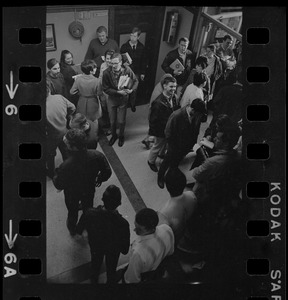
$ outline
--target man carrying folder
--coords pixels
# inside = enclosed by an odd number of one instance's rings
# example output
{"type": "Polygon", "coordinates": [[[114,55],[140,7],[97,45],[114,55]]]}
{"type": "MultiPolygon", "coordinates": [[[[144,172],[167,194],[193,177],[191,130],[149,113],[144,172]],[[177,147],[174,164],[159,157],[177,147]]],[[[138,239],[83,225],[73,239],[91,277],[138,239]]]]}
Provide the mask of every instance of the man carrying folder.
{"type": "Polygon", "coordinates": [[[178,96],[190,73],[192,64],[193,54],[188,48],[189,42],[188,38],[182,36],[179,40],[178,48],[171,51],[167,54],[161,66],[165,73],[169,73],[175,77],[178,85],[177,90],[177,94],[178,96]]]}

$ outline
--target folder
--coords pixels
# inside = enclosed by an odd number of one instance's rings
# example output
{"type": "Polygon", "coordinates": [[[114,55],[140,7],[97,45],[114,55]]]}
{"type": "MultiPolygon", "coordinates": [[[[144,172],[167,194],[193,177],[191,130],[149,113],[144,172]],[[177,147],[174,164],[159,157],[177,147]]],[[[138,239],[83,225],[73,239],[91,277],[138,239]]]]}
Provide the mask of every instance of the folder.
{"type": "Polygon", "coordinates": [[[177,59],[172,63],[170,64],[170,68],[174,69],[172,70],[183,71],[185,69],[182,63],[177,59]]]}

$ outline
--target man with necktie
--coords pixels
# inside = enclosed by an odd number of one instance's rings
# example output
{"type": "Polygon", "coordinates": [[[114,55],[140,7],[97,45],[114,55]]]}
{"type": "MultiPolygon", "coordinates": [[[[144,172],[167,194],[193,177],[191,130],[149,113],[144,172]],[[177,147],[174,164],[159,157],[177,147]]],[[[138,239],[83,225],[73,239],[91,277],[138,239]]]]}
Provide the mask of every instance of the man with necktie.
{"type": "MultiPolygon", "coordinates": [[[[144,81],[147,62],[147,57],[145,47],[139,40],[141,33],[141,29],[137,28],[139,27],[134,27],[131,32],[129,40],[121,46],[120,52],[121,54],[128,53],[132,60],[132,62],[129,66],[132,70],[136,76],[139,82],[144,81]]],[[[136,95],[137,91],[136,89],[129,97],[130,105],[131,105],[131,109],[134,113],[136,110],[136,95]]]]}

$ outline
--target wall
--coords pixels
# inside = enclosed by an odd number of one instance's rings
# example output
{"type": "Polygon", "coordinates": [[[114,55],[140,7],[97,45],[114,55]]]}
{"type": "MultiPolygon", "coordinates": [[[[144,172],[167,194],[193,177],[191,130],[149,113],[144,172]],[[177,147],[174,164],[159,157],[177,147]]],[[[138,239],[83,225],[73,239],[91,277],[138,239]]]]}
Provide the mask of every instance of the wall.
{"type": "Polygon", "coordinates": [[[108,10],[99,10],[95,11],[91,10],[86,15],[86,19],[77,20],[84,24],[85,31],[81,41],[73,38],[70,34],[68,30],[69,24],[75,20],[74,12],[59,12],[47,13],[46,24],[54,24],[55,30],[57,51],[47,52],[46,56],[47,61],[51,58],[55,58],[60,60],[61,51],[66,49],[72,52],[74,57],[74,63],[78,64],[82,62],[86,53],[89,44],[91,40],[96,37],[96,30],[99,26],[104,25],[108,30],[108,10]]]}
{"type": "Polygon", "coordinates": [[[168,6],[166,8],[162,31],[161,40],[159,51],[159,52],[156,77],[155,84],[159,81],[162,76],[163,76],[164,72],[161,67],[161,65],[164,59],[168,52],[178,47],[178,41],[180,37],[189,37],[192,25],[193,17],[193,13],[189,12],[189,11],[182,7],[176,6],[168,6]],[[171,11],[175,10],[179,12],[179,17],[180,17],[178,25],[178,29],[175,44],[169,44],[163,40],[164,28],[166,20],[167,12],[171,11]]]}

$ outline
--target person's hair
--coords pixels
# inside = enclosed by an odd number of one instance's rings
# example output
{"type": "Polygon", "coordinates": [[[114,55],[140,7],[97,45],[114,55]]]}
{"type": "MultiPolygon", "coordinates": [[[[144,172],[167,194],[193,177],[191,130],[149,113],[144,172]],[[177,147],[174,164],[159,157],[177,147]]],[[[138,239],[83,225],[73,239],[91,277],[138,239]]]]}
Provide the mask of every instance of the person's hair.
{"type": "Polygon", "coordinates": [[[73,59],[73,54],[68,50],[62,50],[60,57],[60,63],[64,64],[65,62],[65,58],[67,54],[71,54],[71,55],[73,59]]]}
{"type": "Polygon", "coordinates": [[[213,44],[211,44],[206,47],[208,48],[215,53],[216,51],[216,46],[213,44]]]}
{"type": "Polygon", "coordinates": [[[177,79],[176,81],[175,77],[171,76],[172,77],[168,76],[164,78],[162,82],[162,86],[166,85],[171,82],[176,83],[177,83],[177,79]]]}
{"type": "Polygon", "coordinates": [[[182,171],[178,168],[170,168],[167,173],[166,172],[165,179],[166,187],[169,193],[172,197],[176,197],[182,195],[183,192],[187,182],[186,177],[182,171]]]}
{"type": "Polygon", "coordinates": [[[47,67],[48,69],[52,69],[54,65],[57,65],[55,64],[59,63],[57,59],[53,58],[52,58],[48,60],[47,63],[47,67]]]}
{"type": "Polygon", "coordinates": [[[197,98],[195,99],[194,99],[190,105],[190,107],[194,109],[197,112],[201,113],[206,114],[207,112],[206,108],[205,103],[202,99],[198,98],[197,98]]]}
{"type": "Polygon", "coordinates": [[[102,200],[104,204],[104,207],[108,210],[115,210],[120,204],[121,206],[121,192],[119,188],[117,186],[113,185],[109,185],[106,189],[103,194],[102,200]]]}
{"type": "Polygon", "coordinates": [[[174,76],[169,73],[167,73],[163,75],[160,81],[160,83],[163,89],[164,79],[165,81],[165,79],[170,77],[170,78],[174,76]]]}
{"type": "Polygon", "coordinates": [[[227,34],[223,37],[223,41],[226,41],[228,39],[232,40],[232,36],[228,34],[227,34]]]}
{"type": "Polygon", "coordinates": [[[203,68],[201,69],[205,69],[208,65],[208,61],[207,57],[203,56],[199,56],[195,61],[195,65],[199,65],[203,68]]]}
{"type": "Polygon", "coordinates": [[[133,34],[137,32],[138,37],[139,37],[142,31],[141,30],[139,27],[134,27],[131,32],[133,34]]]}
{"type": "Polygon", "coordinates": [[[123,61],[122,60],[122,55],[119,53],[116,52],[112,55],[111,60],[117,58],[119,58],[119,62],[123,61]]]}
{"type": "Polygon", "coordinates": [[[86,124],[87,120],[86,116],[80,113],[76,113],[72,115],[71,116],[70,127],[73,128],[77,128],[82,129],[82,127],[86,124]]]}
{"type": "Polygon", "coordinates": [[[227,145],[228,150],[232,150],[235,145],[236,145],[241,134],[240,130],[236,123],[234,123],[234,122],[229,125],[231,126],[225,126],[221,128],[219,128],[216,132],[216,134],[220,132],[220,133],[224,133],[223,134],[221,138],[223,143],[227,145]]]}
{"type": "Polygon", "coordinates": [[[202,73],[195,73],[194,76],[193,80],[193,84],[198,87],[202,84],[206,82],[204,81],[207,81],[205,74],[201,72],[202,73]]]}
{"type": "Polygon", "coordinates": [[[179,40],[178,44],[180,44],[182,41],[187,42],[189,43],[189,39],[186,37],[181,37],[179,40]]]}
{"type": "Polygon", "coordinates": [[[159,219],[158,215],[156,211],[150,208],[144,208],[137,212],[137,213],[135,217],[135,221],[140,225],[145,227],[145,229],[150,230],[151,230],[155,229],[158,224],[159,220],[159,219]]]}
{"type": "Polygon", "coordinates": [[[115,52],[113,49],[109,49],[105,51],[104,57],[106,58],[107,55],[110,55],[112,57],[115,52]]]}
{"type": "Polygon", "coordinates": [[[65,135],[66,139],[68,140],[71,147],[75,146],[78,150],[82,150],[86,149],[87,145],[87,137],[84,131],[80,129],[76,128],[72,128],[74,129],[69,129],[65,135]]]}
{"type": "Polygon", "coordinates": [[[96,33],[98,33],[105,32],[107,35],[108,32],[106,27],[104,26],[100,26],[96,29],[96,33]]]}
{"type": "Polygon", "coordinates": [[[89,75],[92,70],[93,72],[93,69],[97,67],[97,66],[94,60],[86,60],[81,63],[81,69],[84,74],[89,75]]]}

